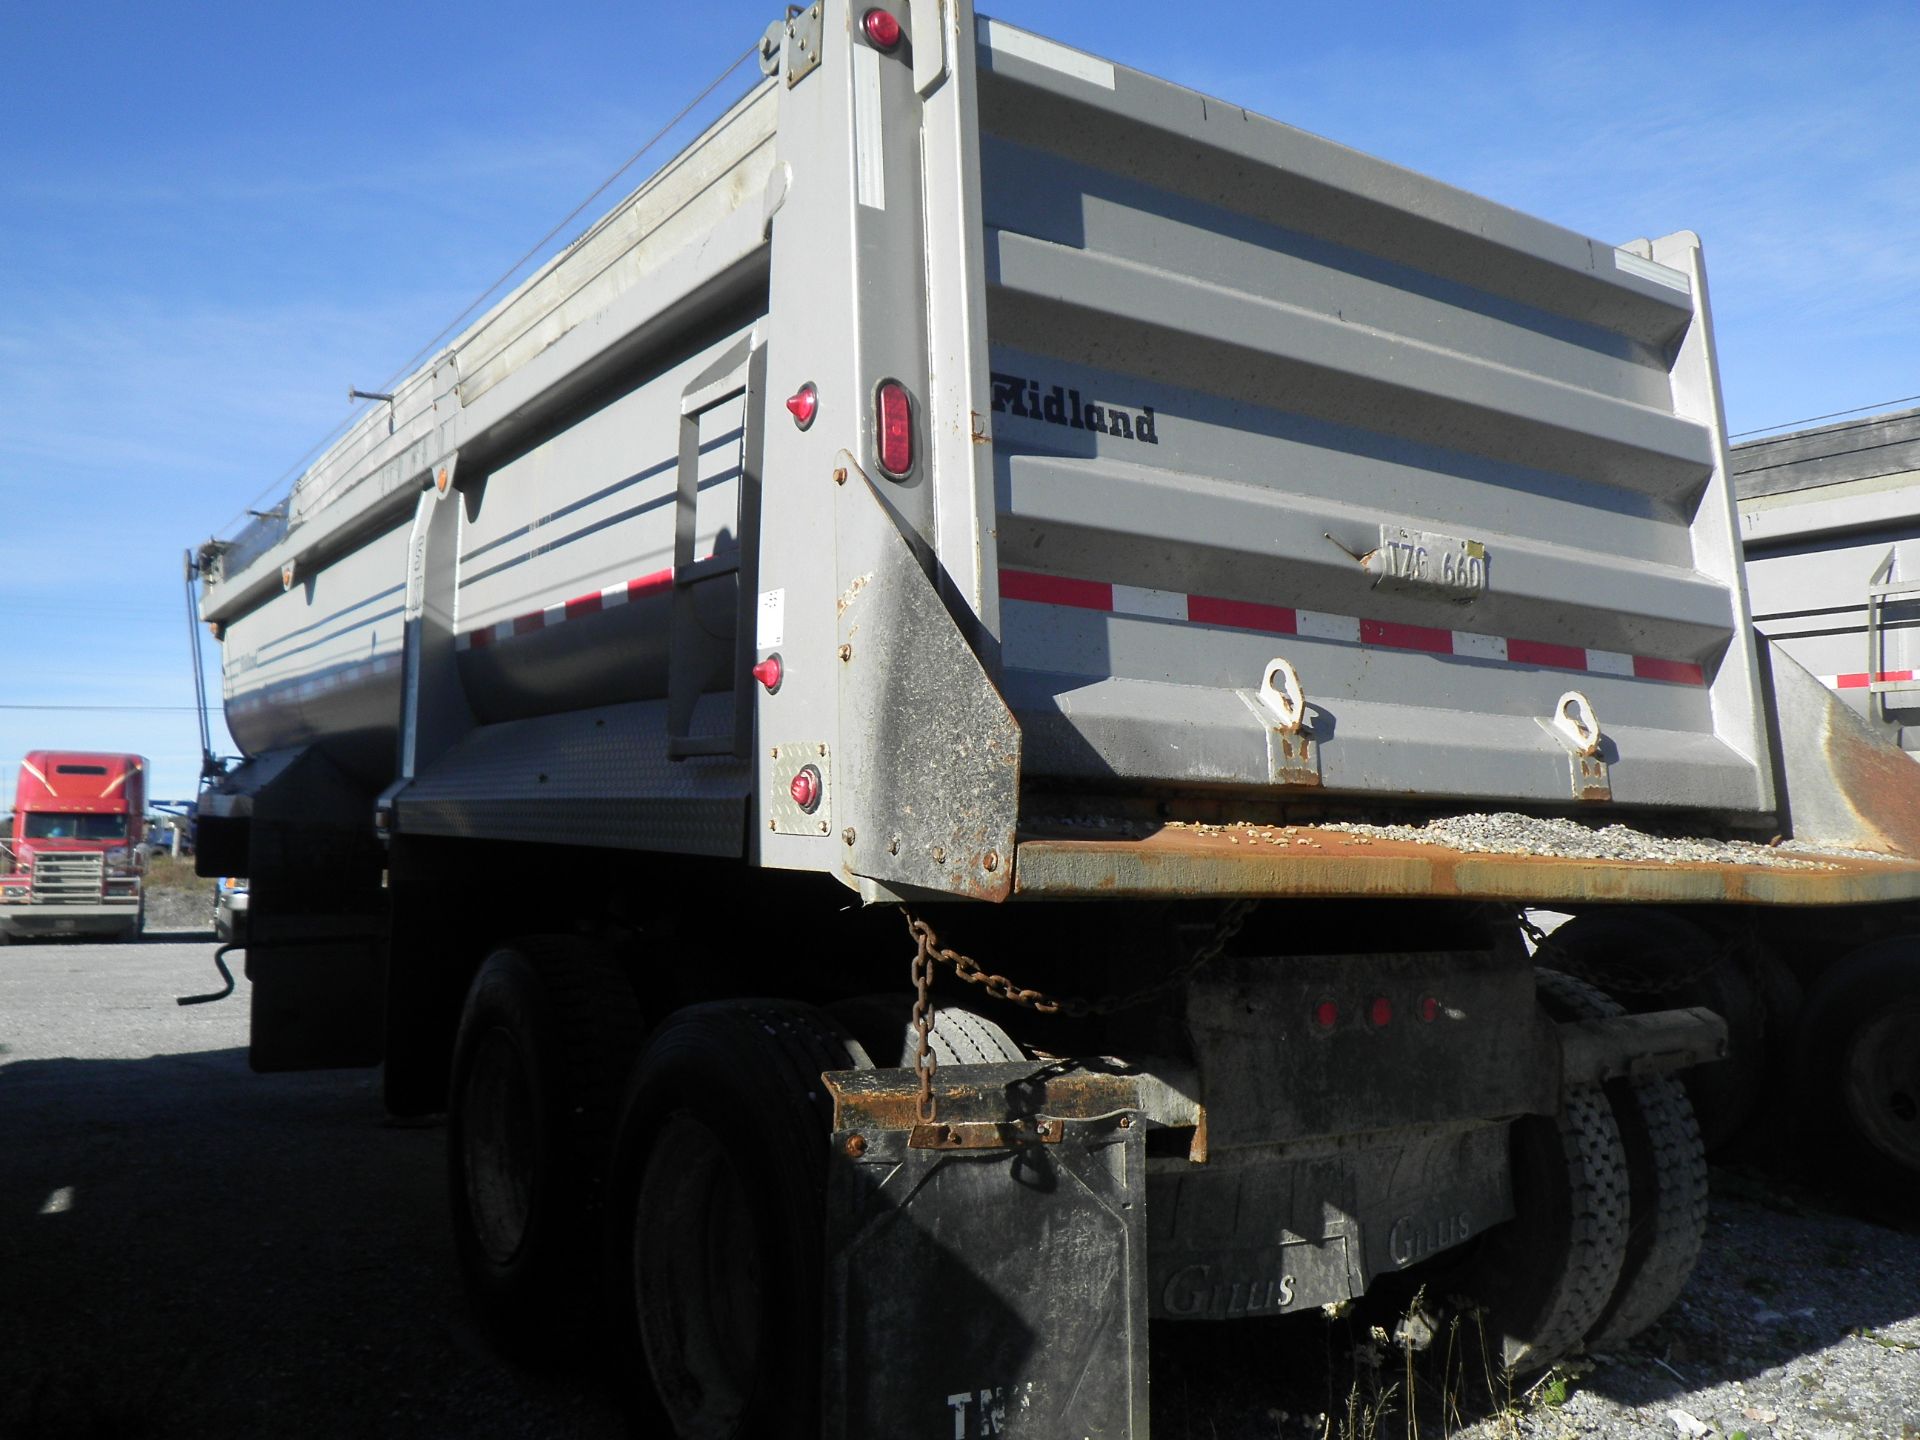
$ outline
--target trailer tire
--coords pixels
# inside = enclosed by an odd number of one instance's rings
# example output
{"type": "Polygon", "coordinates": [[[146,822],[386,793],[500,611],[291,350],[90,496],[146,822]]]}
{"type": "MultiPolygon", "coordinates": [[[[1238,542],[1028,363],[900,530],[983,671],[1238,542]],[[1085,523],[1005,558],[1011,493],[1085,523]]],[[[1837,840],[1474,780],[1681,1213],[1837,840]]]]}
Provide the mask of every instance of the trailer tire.
{"type": "Polygon", "coordinates": [[[1535,958],[1538,964],[1597,986],[1632,1014],[1699,1005],[1723,1017],[1730,1033],[1727,1059],[1689,1069],[1683,1081],[1706,1149],[1711,1153],[1732,1141],[1754,1117],[1767,1084],[1769,1015],[1760,980],[1713,936],[1679,916],[1655,909],[1591,912],[1574,918],[1552,933],[1535,958]]]}
{"type": "Polygon", "coordinates": [[[1915,1179],[1920,1176],[1920,936],[1899,936],[1866,944],[1819,976],[1808,993],[1799,1030],[1795,1069],[1803,1098],[1800,1120],[1812,1157],[1825,1163],[1828,1179],[1839,1178],[1875,1207],[1908,1219],[1914,1212],[1915,1179]]]}
{"type": "MultiPolygon", "coordinates": [[[[1708,1204],[1708,1175],[1704,1147],[1684,1087],[1667,1075],[1610,1081],[1603,1087],[1621,1137],[1629,1188],[1628,1223],[1625,1256],[1612,1296],[1585,1339],[1590,1346],[1618,1345],[1645,1330],[1676,1301],[1694,1269],[1705,1235],[1708,1204]]],[[[1599,990],[1571,976],[1543,969],[1536,974],[1541,1005],[1558,1021],[1603,1018],[1625,1013],[1624,1008],[1599,990]]]]}
{"type": "Polygon", "coordinates": [[[652,1037],[629,1090],[616,1137],[606,1232],[605,1272],[611,1277],[612,1331],[636,1434],[795,1440],[818,1435],[828,1142],[833,1110],[820,1073],[855,1066],[838,1026],[820,1011],[790,1001],[752,1000],[695,1005],[672,1015],[652,1037]]]}
{"type": "Polygon", "coordinates": [[[594,1254],[608,1149],[619,1098],[642,1035],[637,999],[618,969],[596,946],[567,937],[541,937],[497,950],[482,964],[468,991],[456,1036],[448,1095],[448,1188],[456,1252],[468,1299],[483,1329],[504,1351],[523,1354],[545,1349],[556,1312],[584,1288],[594,1254]]]}
{"type": "MultiPolygon", "coordinates": [[[[913,998],[905,994],[875,993],[829,1004],[826,1012],[845,1027],[878,1067],[911,1067],[916,1047],[911,1021],[913,998]]],[[[1029,1058],[1021,1047],[1000,1025],[970,1010],[937,1004],[928,1046],[937,1066],[1019,1061],[1029,1058]]]]}

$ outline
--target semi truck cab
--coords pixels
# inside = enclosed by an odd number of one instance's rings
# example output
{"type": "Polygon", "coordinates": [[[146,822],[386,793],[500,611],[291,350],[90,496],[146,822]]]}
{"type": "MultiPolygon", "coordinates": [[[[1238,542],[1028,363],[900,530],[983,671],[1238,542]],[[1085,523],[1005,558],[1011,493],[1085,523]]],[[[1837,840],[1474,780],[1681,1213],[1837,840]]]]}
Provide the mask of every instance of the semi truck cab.
{"type": "Polygon", "coordinates": [[[139,755],[35,751],[21,760],[12,816],[0,860],[0,941],[73,936],[131,940],[141,932],[144,916],[142,840],[145,832],[146,760],[139,755]]]}

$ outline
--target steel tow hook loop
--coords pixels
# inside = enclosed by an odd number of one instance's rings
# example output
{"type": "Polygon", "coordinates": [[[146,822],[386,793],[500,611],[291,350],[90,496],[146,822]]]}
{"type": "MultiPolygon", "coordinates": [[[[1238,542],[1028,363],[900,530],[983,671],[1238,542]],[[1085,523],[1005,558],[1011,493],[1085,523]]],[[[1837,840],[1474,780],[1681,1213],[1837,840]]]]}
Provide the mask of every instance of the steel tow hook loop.
{"type": "Polygon", "coordinates": [[[1299,734],[1305,723],[1307,706],[1302,686],[1295,668],[1285,658],[1275,657],[1266,666],[1259,692],[1259,699],[1277,718],[1281,730],[1290,735],[1299,734]]]}
{"type": "Polygon", "coordinates": [[[1569,691],[1561,696],[1554,709],[1553,726],[1572,743],[1577,753],[1583,756],[1592,756],[1599,750],[1602,735],[1597,713],[1589,699],[1579,691],[1569,691]]]}

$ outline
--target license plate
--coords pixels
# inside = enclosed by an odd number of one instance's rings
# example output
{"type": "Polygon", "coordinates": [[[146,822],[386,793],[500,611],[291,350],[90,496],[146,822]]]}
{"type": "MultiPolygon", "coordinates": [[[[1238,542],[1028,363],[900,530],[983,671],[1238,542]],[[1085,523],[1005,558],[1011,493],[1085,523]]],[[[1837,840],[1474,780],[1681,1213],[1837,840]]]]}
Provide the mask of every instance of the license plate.
{"type": "Polygon", "coordinates": [[[1375,576],[1376,588],[1421,591],[1456,601],[1470,601],[1487,592],[1488,556],[1482,541],[1400,526],[1381,524],[1379,547],[1363,559],[1369,573],[1375,576]]]}

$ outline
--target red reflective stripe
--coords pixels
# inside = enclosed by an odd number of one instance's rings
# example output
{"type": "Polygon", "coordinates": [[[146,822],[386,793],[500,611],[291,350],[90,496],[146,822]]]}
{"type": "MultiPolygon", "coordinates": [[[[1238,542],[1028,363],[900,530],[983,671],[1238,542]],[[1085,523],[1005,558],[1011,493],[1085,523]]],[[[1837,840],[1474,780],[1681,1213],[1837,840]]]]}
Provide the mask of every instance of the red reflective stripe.
{"type": "Polygon", "coordinates": [[[513,633],[517,636],[535,632],[544,627],[544,615],[540,612],[515,617],[512,623],[513,633]]]}
{"type": "Polygon", "coordinates": [[[1517,664],[1534,664],[1555,668],[1585,671],[1588,667],[1585,648],[1509,638],[1507,645],[1508,661],[1517,664]]]}
{"type": "Polygon", "coordinates": [[[597,613],[602,609],[603,601],[600,592],[595,592],[567,600],[563,608],[566,619],[572,619],[589,614],[597,613]]]}
{"type": "Polygon", "coordinates": [[[492,627],[485,627],[469,632],[467,638],[472,648],[483,648],[492,642],[492,627]]]}
{"type": "Polygon", "coordinates": [[[627,594],[632,598],[654,593],[667,589],[672,584],[673,572],[670,568],[631,580],[627,584],[627,594]]]}
{"type": "Polygon", "coordinates": [[[1452,630],[1399,623],[1363,619],[1359,622],[1361,643],[1394,648],[1449,655],[1453,652],[1452,630]]]}
{"type": "Polygon", "coordinates": [[[1835,687],[1844,689],[1857,688],[1866,688],[1870,682],[1871,678],[1869,674],[1861,672],[1857,673],[1842,674],[1835,677],[1834,682],[1835,687]]]}
{"type": "Polygon", "coordinates": [[[1636,656],[1633,659],[1634,674],[1639,678],[1658,680],[1691,685],[1705,685],[1705,679],[1702,667],[1694,663],[1636,656]]]}
{"type": "Polygon", "coordinates": [[[1188,619],[1195,623],[1210,624],[1269,633],[1291,635],[1297,633],[1297,618],[1293,608],[1191,594],[1188,598],[1188,619]]]}
{"type": "Polygon", "coordinates": [[[1000,573],[1002,599],[1013,599],[1111,612],[1113,606],[1112,584],[1003,569],[1000,573]]]}

